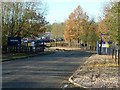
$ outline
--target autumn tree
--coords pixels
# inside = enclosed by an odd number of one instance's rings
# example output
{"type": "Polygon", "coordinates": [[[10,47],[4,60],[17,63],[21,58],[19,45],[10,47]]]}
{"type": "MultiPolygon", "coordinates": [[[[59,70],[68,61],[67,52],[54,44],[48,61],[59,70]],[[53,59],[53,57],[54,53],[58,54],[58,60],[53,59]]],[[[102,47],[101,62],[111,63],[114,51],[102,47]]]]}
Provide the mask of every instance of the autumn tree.
{"type": "Polygon", "coordinates": [[[86,21],[87,17],[86,19],[87,16],[85,12],[84,13],[82,9],[79,5],[74,11],[74,18],[73,16],[74,20],[75,26],[74,24],[76,35],[75,36],[75,40],[79,41],[78,42],[79,44],[80,40],[82,40],[84,37],[84,32],[86,28],[86,21]]]}
{"type": "Polygon", "coordinates": [[[89,44],[93,42],[95,43],[97,39],[98,39],[96,34],[98,33],[96,33],[97,29],[97,24],[93,21],[89,21],[89,18],[87,14],[86,15],[86,11],[85,13],[79,5],[69,16],[70,17],[66,20],[65,24],[64,35],[66,41],[70,41],[73,40],[77,41],[78,45],[79,45],[80,42],[84,43],[88,43],[89,44]]]}
{"type": "Polygon", "coordinates": [[[84,13],[81,7],[79,5],[69,16],[68,20],[66,21],[65,30],[65,34],[64,35],[65,39],[70,41],[73,40],[77,40],[79,44],[79,42],[81,37],[80,38],[81,35],[80,34],[82,33],[83,29],[83,25],[82,25],[84,17],[84,13]]]}
{"type": "Polygon", "coordinates": [[[72,17],[74,17],[74,13],[71,13],[69,16],[68,20],[66,20],[65,25],[64,32],[64,36],[65,40],[70,42],[71,44],[71,39],[72,41],[75,37],[75,30],[76,30],[74,26],[75,26],[74,18],[72,17]]]}

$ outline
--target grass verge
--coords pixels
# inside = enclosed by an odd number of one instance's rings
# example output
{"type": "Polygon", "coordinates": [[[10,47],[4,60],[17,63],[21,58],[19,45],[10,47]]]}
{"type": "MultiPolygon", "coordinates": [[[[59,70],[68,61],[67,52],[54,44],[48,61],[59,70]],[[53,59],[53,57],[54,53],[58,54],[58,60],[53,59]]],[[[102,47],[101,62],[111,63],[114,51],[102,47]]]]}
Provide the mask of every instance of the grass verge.
{"type": "Polygon", "coordinates": [[[14,60],[26,58],[30,57],[39,56],[48,55],[54,53],[53,51],[43,51],[45,52],[35,53],[28,54],[26,53],[22,53],[10,54],[6,54],[2,55],[2,61],[1,59],[2,62],[14,60]]]}

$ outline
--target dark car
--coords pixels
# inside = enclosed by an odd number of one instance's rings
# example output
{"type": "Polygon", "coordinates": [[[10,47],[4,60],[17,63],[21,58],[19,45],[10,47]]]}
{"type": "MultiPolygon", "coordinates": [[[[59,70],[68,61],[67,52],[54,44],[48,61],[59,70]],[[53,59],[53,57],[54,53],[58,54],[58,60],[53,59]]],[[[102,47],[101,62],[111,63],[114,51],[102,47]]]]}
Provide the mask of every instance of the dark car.
{"type": "Polygon", "coordinates": [[[29,40],[26,42],[21,43],[26,46],[40,46],[44,45],[44,41],[43,40],[39,40],[33,39],[35,40],[29,40]]]}
{"type": "Polygon", "coordinates": [[[32,40],[29,42],[34,43],[34,46],[39,46],[44,45],[44,41],[42,40],[32,40]]]}

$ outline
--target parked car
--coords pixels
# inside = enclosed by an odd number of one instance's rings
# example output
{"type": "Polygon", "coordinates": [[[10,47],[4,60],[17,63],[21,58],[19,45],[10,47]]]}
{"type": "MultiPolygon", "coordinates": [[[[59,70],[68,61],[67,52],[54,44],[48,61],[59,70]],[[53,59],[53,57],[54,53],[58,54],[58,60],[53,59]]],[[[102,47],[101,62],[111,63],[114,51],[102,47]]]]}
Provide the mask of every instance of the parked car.
{"type": "Polygon", "coordinates": [[[28,38],[24,38],[23,37],[22,42],[28,42],[28,38]]]}
{"type": "Polygon", "coordinates": [[[56,41],[64,41],[64,39],[62,38],[56,38],[56,41]]]}
{"type": "Polygon", "coordinates": [[[34,40],[28,40],[24,42],[23,40],[22,45],[27,46],[40,46],[44,45],[44,41],[42,39],[40,40],[32,39],[34,40]]]}
{"type": "Polygon", "coordinates": [[[39,46],[44,45],[44,41],[42,40],[32,40],[27,42],[31,44],[31,46],[39,46]]]}

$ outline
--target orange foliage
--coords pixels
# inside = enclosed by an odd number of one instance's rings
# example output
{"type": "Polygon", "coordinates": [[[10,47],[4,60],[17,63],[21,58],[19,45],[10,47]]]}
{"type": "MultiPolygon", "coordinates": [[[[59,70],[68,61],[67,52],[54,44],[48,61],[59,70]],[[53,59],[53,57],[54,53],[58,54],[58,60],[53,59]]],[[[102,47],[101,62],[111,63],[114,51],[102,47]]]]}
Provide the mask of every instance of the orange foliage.
{"type": "Polygon", "coordinates": [[[64,38],[67,42],[69,40],[78,38],[80,34],[81,30],[82,22],[84,14],[82,9],[79,5],[69,16],[68,20],[65,22],[64,36],[64,38]]]}
{"type": "Polygon", "coordinates": [[[107,27],[104,20],[103,20],[99,22],[98,25],[98,31],[97,32],[99,36],[103,33],[106,33],[104,34],[108,33],[107,27]]]}

